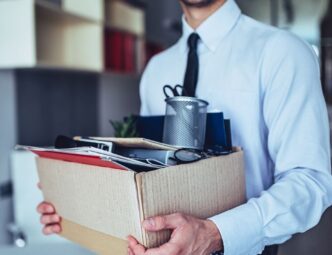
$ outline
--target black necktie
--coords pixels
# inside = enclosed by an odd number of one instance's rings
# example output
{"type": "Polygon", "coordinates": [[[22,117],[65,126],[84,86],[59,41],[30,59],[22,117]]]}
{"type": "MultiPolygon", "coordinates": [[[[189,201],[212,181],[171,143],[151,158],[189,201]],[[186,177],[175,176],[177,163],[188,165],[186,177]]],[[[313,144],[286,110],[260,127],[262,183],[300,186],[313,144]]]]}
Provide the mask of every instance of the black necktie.
{"type": "Polygon", "coordinates": [[[187,67],[185,74],[184,82],[183,87],[184,88],[182,94],[184,96],[195,97],[196,88],[198,77],[199,65],[199,61],[197,52],[197,48],[199,37],[198,33],[193,33],[189,36],[188,40],[189,52],[188,54],[187,67]]]}

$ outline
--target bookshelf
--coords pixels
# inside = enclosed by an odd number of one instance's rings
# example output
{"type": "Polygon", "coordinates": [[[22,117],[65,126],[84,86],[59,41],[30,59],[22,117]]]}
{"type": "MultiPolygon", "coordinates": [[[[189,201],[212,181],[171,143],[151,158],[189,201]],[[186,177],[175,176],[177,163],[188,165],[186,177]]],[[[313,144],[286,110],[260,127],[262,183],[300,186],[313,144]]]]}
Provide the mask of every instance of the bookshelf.
{"type": "Polygon", "coordinates": [[[102,28],[100,24],[82,19],[77,16],[67,15],[49,8],[47,8],[43,5],[37,5],[35,9],[36,25],[35,39],[36,47],[36,60],[38,66],[63,67],[87,70],[101,71],[103,68],[102,54],[103,56],[102,41],[102,28]]]}
{"type": "MultiPolygon", "coordinates": [[[[145,22],[144,11],[120,1],[103,0],[12,0],[0,1],[0,32],[1,36],[0,45],[0,68],[54,68],[101,72],[114,72],[105,63],[106,48],[114,47],[106,44],[105,31],[116,31],[132,35],[135,41],[130,44],[138,56],[132,56],[133,62],[139,59],[140,63],[134,63],[130,66],[135,66],[134,70],[129,70],[130,75],[137,75],[142,71],[145,60],[142,55],[143,47],[139,47],[145,41],[145,22]]],[[[125,74],[127,70],[119,73],[125,74]]]]}

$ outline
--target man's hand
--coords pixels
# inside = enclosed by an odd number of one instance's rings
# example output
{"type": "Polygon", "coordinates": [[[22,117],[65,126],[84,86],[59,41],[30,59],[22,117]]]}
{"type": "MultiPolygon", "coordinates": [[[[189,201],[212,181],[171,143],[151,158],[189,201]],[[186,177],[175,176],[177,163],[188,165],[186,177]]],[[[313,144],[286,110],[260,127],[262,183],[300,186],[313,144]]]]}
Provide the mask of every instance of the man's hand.
{"type": "MultiPolygon", "coordinates": [[[[43,233],[46,235],[55,234],[55,233],[59,233],[61,232],[61,228],[60,223],[61,219],[59,215],[57,215],[54,206],[46,202],[43,202],[39,204],[37,208],[37,212],[41,214],[40,222],[44,225],[43,229],[43,233]]],[[[39,182],[38,186],[41,190],[41,186],[39,182]]]]}
{"type": "Polygon", "coordinates": [[[129,245],[128,250],[128,255],[204,255],[208,255],[212,253],[223,249],[221,236],[217,227],[212,221],[199,219],[189,216],[181,214],[174,214],[170,215],[154,217],[144,221],[142,226],[148,231],[158,231],[166,229],[172,230],[170,241],[157,248],[147,249],[139,243],[134,237],[130,236],[128,238],[129,245]]]}

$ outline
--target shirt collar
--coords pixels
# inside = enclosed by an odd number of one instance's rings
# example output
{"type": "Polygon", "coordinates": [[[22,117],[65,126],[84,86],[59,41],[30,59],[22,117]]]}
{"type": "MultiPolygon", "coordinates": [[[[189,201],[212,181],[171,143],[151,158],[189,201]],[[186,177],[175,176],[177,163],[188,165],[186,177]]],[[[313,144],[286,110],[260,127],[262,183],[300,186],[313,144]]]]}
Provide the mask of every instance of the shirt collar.
{"type": "Polygon", "coordinates": [[[227,0],[222,7],[221,7],[209,17],[195,30],[189,26],[183,15],[182,20],[183,34],[181,40],[180,46],[182,51],[186,51],[188,47],[187,42],[188,38],[191,33],[196,32],[200,36],[201,40],[206,47],[211,51],[215,51],[221,41],[232,29],[236,23],[241,14],[240,8],[238,6],[233,0],[227,0]]]}

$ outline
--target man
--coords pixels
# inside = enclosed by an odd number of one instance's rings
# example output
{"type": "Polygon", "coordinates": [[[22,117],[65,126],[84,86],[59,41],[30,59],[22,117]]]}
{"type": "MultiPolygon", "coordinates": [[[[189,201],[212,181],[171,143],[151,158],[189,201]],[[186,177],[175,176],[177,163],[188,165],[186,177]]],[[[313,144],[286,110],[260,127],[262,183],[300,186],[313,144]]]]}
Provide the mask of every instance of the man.
{"type": "MultiPolygon", "coordinates": [[[[320,86],[319,65],[316,57],[310,46],[289,33],[261,24],[242,14],[233,0],[179,0],[184,11],[183,26],[183,36],[174,46],[153,58],[148,65],[141,81],[142,115],[157,115],[164,114],[165,107],[162,87],[166,84],[182,84],[189,93],[210,102],[210,110],[222,110],[227,117],[231,118],[234,144],[242,146],[245,152],[246,170],[246,183],[248,203],[208,219],[199,219],[183,214],[163,215],[143,221],[143,227],[149,231],[158,231],[164,229],[172,229],[171,241],[157,248],[147,249],[141,245],[132,237],[128,237],[129,243],[128,254],[139,255],[189,255],[208,254],[219,251],[227,255],[235,255],[260,254],[266,246],[283,243],[296,233],[306,231],[318,223],[322,214],[332,203],[332,178],[330,172],[330,158],[329,131],[326,108],[320,86]]],[[[55,214],[54,208],[50,205],[43,203],[37,208],[42,215],[41,222],[45,224],[44,233],[48,234],[60,231],[60,217],[55,214]]]]}

